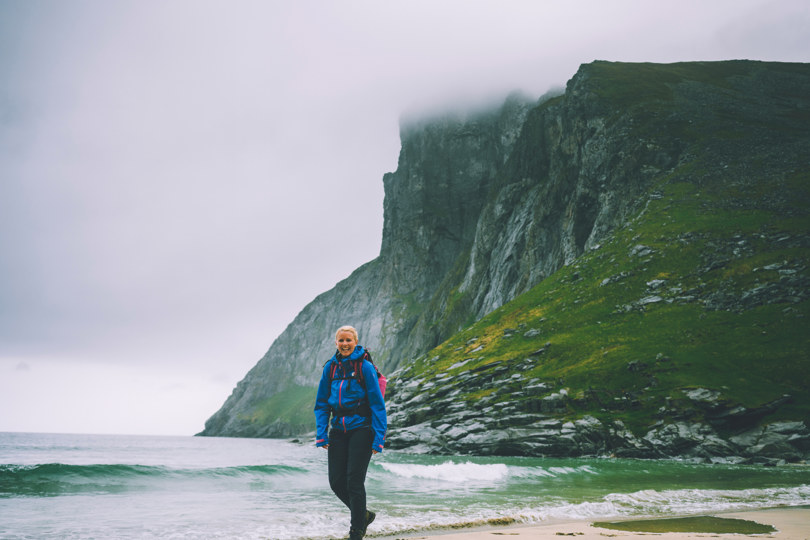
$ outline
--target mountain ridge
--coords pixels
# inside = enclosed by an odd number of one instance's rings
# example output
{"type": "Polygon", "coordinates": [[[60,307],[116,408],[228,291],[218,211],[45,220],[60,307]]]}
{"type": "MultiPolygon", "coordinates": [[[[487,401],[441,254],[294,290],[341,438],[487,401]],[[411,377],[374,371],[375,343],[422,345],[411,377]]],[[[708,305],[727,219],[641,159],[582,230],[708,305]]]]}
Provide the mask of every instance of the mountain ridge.
{"type": "MultiPolygon", "coordinates": [[[[653,64],[594,63],[581,66],[562,94],[531,103],[515,99],[494,110],[463,119],[445,118],[402,129],[403,147],[396,172],[385,174],[385,223],[380,256],[316,299],[301,312],[207,424],[203,435],[286,436],[311,431],[311,389],[331,348],[331,331],[343,322],[354,322],[366,344],[386,370],[425,364],[424,354],[570,266],[658,203],[653,186],[666,186],[666,179],[692,170],[687,183],[749,186],[770,185],[773,176],[796,172],[793,200],[806,200],[806,164],[799,152],[806,140],[808,65],[733,61],[705,63],[653,64]],[[278,415],[279,403],[297,403],[298,412],[278,415]],[[278,373],[289,375],[287,388],[280,386],[278,373]],[[764,180],[752,177],[756,169],[764,180]]],[[[761,188],[749,197],[733,197],[734,204],[796,213],[797,230],[806,232],[807,204],[794,208],[776,192],[761,188]]],[[[393,383],[392,444],[408,446],[397,430],[423,424],[401,413],[405,404],[399,401],[401,384],[393,383]]],[[[710,302],[733,304],[740,294],[713,285],[710,302]]],[[[612,284],[624,281],[621,271],[601,279],[616,277],[612,284]]],[[[430,452],[448,448],[446,441],[434,444],[430,452]]],[[[805,276],[800,264],[787,269],[805,276]]],[[[707,263],[723,266],[723,256],[707,263]]],[[[667,194],[668,205],[679,207],[667,194]]],[[[800,261],[807,255],[799,245],[800,261]]]]}

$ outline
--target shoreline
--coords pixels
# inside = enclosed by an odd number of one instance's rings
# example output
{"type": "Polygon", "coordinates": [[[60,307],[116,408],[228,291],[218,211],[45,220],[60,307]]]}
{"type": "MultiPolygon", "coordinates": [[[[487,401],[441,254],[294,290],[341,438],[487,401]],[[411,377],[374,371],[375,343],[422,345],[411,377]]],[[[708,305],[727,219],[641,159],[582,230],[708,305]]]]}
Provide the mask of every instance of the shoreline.
{"type": "MultiPolygon", "coordinates": [[[[759,524],[772,526],[777,531],[764,533],[668,532],[634,532],[609,528],[595,527],[593,519],[549,522],[540,524],[487,525],[463,530],[453,529],[403,533],[392,535],[379,535],[371,534],[366,537],[378,540],[425,540],[429,539],[446,540],[494,540],[501,537],[513,538],[525,540],[546,540],[569,536],[584,540],[603,540],[607,538],[620,538],[625,540],[642,539],[647,540],[652,536],[665,540],[682,540],[704,538],[727,540],[746,538],[772,538],[778,540],[810,540],[810,506],[796,506],[700,514],[704,516],[750,521],[759,524]]],[[[640,518],[627,517],[600,521],[620,522],[641,521],[640,518]]],[[[643,520],[652,522],[684,516],[668,516],[659,518],[648,518],[643,520]]]]}

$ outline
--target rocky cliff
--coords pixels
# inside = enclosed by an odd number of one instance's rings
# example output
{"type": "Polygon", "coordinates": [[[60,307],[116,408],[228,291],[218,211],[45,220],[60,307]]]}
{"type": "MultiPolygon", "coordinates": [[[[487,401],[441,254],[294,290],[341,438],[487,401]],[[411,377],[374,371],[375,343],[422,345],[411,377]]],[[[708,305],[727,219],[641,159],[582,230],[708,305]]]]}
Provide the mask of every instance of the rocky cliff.
{"type": "Polygon", "coordinates": [[[362,344],[374,352],[375,363],[390,370],[438,343],[459,327],[419,333],[413,330],[429,303],[447,287],[447,277],[471,249],[480,215],[497,176],[512,151],[532,103],[516,94],[495,110],[403,122],[401,133],[402,148],[396,172],[385,174],[384,227],[380,255],[307,305],[271,346],[267,353],[236,387],[221,409],[207,421],[202,436],[285,436],[312,430],[312,400],[322,366],[334,350],[333,331],[343,324],[353,324],[360,333],[362,344]]]}
{"type": "MultiPolygon", "coordinates": [[[[678,455],[699,444],[655,443],[657,433],[703,433],[703,439],[726,441],[714,445],[716,455],[741,453],[729,440],[754,430],[765,433],[770,419],[797,428],[784,436],[806,441],[806,405],[789,382],[807,380],[807,347],[800,337],[807,298],[808,174],[810,69],[805,65],[738,61],[663,65],[596,62],[582,66],[561,95],[530,103],[513,96],[498,110],[403,124],[402,149],[396,172],[385,175],[385,221],[380,256],[306,306],[207,424],[203,435],[284,436],[311,430],[312,393],[321,365],[332,349],[331,332],[339,324],[352,323],[385,370],[400,368],[392,383],[391,445],[427,451],[569,455],[620,453],[631,455],[678,455]],[[770,380],[771,391],[743,398],[733,381],[708,390],[717,403],[699,408],[684,395],[715,381],[704,369],[713,337],[740,340],[736,318],[715,321],[718,334],[703,334],[694,323],[709,314],[732,313],[771,320],[776,316],[762,306],[777,306],[788,320],[777,323],[794,331],[768,347],[773,362],[797,353],[804,363],[778,365],[790,372],[786,379],[770,380]],[[694,348],[665,347],[656,339],[663,324],[676,323],[694,348]],[[704,408],[726,418],[751,418],[745,426],[705,422],[704,408]],[[736,413],[762,409],[767,403],[782,403],[757,416],[736,413]],[[492,317],[510,319],[515,327],[493,323],[492,317]],[[672,381],[660,373],[678,372],[672,381]],[[779,401],[783,391],[794,397],[779,401]]],[[[750,351],[766,354],[766,345],[746,334],[750,351]]],[[[793,446],[794,457],[807,450],[793,446]]]]}

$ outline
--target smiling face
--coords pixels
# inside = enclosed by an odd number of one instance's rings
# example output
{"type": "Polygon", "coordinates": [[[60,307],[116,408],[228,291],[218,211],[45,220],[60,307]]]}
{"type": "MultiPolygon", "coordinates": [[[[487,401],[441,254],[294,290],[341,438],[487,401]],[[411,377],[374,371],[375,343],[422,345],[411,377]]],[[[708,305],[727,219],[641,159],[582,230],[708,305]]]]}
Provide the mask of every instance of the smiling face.
{"type": "Polygon", "coordinates": [[[357,344],[357,339],[351,331],[346,330],[337,332],[336,341],[336,345],[340,354],[343,356],[349,356],[354,350],[357,344]]]}

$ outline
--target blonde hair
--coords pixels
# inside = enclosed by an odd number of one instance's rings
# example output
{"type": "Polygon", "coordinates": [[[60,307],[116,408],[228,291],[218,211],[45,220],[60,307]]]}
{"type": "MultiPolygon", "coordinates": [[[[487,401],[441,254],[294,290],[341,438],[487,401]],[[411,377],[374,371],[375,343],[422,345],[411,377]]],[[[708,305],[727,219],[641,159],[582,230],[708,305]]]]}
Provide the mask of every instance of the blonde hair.
{"type": "Polygon", "coordinates": [[[344,332],[348,332],[352,333],[355,339],[355,341],[359,341],[359,338],[357,330],[354,327],[346,325],[347,326],[342,326],[336,331],[335,335],[335,339],[337,339],[339,333],[344,332]]]}

